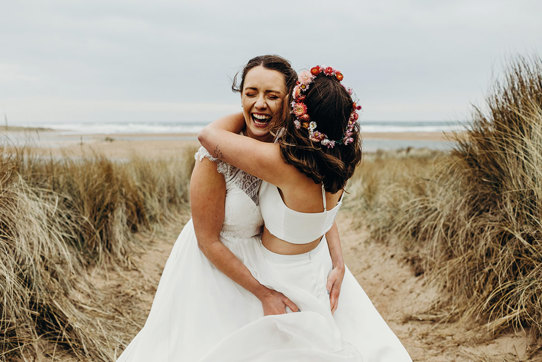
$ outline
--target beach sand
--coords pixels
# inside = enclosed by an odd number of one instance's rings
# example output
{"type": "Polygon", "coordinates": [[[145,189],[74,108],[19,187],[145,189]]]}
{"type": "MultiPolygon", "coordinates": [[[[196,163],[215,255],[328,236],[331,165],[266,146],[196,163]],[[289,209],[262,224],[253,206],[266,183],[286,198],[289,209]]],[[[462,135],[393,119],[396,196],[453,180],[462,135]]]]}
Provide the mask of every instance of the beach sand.
{"type": "MultiPolygon", "coordinates": [[[[76,157],[80,157],[85,154],[93,153],[102,154],[115,159],[127,159],[134,155],[151,159],[173,157],[184,149],[188,145],[198,146],[196,134],[178,133],[166,134],[162,133],[148,134],[125,133],[119,134],[64,134],[54,131],[40,131],[32,130],[24,132],[8,132],[0,133],[0,137],[4,136],[4,143],[8,139],[12,140],[6,144],[25,144],[39,154],[46,155],[76,157]]],[[[404,133],[363,133],[363,140],[372,141],[415,141],[421,141],[446,142],[452,135],[441,132],[406,132],[404,133]]],[[[375,148],[368,151],[375,151],[375,148]]]]}

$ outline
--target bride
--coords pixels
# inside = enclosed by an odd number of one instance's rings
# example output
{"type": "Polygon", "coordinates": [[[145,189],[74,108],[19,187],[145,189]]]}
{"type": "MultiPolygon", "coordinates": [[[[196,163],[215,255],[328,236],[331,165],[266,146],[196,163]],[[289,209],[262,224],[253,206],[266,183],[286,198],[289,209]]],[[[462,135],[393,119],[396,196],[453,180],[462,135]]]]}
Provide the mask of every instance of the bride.
{"type": "MultiPolygon", "coordinates": [[[[176,241],[166,264],[148,317],[145,325],[117,360],[124,361],[197,361],[224,337],[244,325],[264,315],[284,313],[287,307],[292,310],[298,310],[297,306],[283,294],[265,286],[257,281],[243,263],[246,254],[243,248],[259,240],[263,223],[258,205],[258,192],[261,180],[214,158],[202,146],[195,156],[197,160],[191,180],[191,204],[192,218],[186,225],[176,241]]],[[[241,98],[246,115],[244,132],[246,136],[263,141],[272,141],[268,128],[286,114],[284,99],[291,92],[297,80],[297,74],[286,60],[278,56],[266,55],[250,59],[243,71],[238,90],[249,89],[262,97],[256,105],[242,94],[241,98]]],[[[340,271],[343,265],[339,247],[332,251],[338,267],[329,277],[331,304],[336,305],[343,275],[340,271]]],[[[329,236],[329,240],[338,240],[338,234],[329,236]]]]}

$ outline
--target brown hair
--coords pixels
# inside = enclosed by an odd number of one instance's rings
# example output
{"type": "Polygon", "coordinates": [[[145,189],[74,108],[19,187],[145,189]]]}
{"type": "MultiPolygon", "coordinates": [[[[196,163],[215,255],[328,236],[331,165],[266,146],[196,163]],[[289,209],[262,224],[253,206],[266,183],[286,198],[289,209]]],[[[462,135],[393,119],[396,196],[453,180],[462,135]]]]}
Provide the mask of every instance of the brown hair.
{"type": "MultiPolygon", "coordinates": [[[[359,124],[355,124],[352,137],[354,141],[346,145],[336,145],[331,149],[318,142],[314,142],[309,139],[307,130],[303,128],[297,129],[294,124],[292,115],[284,126],[284,131],[280,139],[280,147],[282,156],[286,163],[293,165],[304,174],[313,179],[315,183],[323,183],[326,191],[334,193],[344,188],[347,181],[352,175],[362,156],[360,131],[359,124]]],[[[338,140],[343,138],[354,105],[351,96],[335,77],[328,77],[324,75],[318,75],[310,86],[304,102],[311,120],[317,122],[317,131],[324,133],[332,140],[338,140]]]]}

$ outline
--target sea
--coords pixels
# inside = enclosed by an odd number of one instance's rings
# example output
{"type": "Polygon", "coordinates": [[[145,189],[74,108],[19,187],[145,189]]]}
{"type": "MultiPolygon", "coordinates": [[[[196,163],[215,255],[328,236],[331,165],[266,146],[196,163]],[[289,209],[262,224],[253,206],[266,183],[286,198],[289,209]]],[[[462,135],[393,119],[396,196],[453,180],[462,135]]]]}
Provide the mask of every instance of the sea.
{"type": "MultiPolygon", "coordinates": [[[[18,124],[10,124],[14,126],[37,127],[52,129],[55,133],[49,137],[60,137],[65,140],[71,138],[78,139],[85,136],[96,135],[109,135],[116,139],[154,139],[182,140],[195,139],[193,135],[205,126],[207,122],[183,121],[155,121],[151,122],[145,121],[87,122],[41,122],[18,124]]],[[[407,133],[430,132],[446,132],[461,131],[465,129],[465,123],[458,121],[369,121],[363,120],[360,124],[362,133],[407,133]]],[[[364,148],[368,151],[374,151],[378,149],[389,150],[406,148],[410,147],[440,149],[444,150],[453,148],[452,141],[436,140],[418,140],[388,139],[384,137],[378,139],[370,138],[364,140],[364,148]]],[[[46,136],[44,132],[40,132],[42,136],[46,136]]]]}

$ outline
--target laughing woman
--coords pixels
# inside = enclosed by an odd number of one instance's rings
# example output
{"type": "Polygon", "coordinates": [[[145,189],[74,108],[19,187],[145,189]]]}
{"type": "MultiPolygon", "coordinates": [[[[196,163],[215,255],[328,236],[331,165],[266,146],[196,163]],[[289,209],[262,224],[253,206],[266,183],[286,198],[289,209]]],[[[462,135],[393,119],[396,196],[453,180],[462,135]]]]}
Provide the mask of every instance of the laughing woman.
{"type": "MultiPolygon", "coordinates": [[[[191,179],[191,204],[192,218],[186,225],[176,241],[165,267],[147,320],[143,328],[120,356],[119,361],[198,361],[222,339],[245,325],[266,315],[284,313],[286,309],[297,311],[298,307],[285,295],[261,284],[251,273],[244,264],[248,255],[246,249],[252,244],[259,243],[263,223],[260,212],[258,194],[261,180],[212,157],[203,147],[196,154],[197,161],[191,179]]],[[[277,56],[260,56],[250,60],[244,68],[239,87],[233,86],[240,91],[244,114],[242,132],[247,138],[265,142],[273,141],[269,131],[270,125],[282,121],[288,106],[285,100],[295,84],[298,76],[286,60],[277,56]]],[[[336,303],[343,274],[335,272],[329,278],[333,298],[332,303],[336,303]]],[[[340,249],[334,249],[333,254],[338,266],[343,264],[340,249]]],[[[330,240],[338,240],[331,235],[330,240]]]]}

